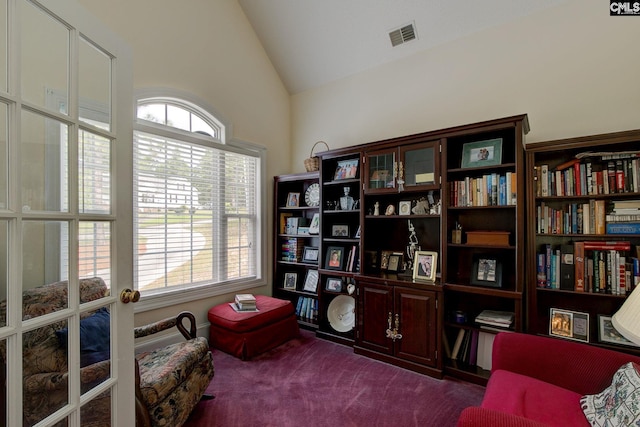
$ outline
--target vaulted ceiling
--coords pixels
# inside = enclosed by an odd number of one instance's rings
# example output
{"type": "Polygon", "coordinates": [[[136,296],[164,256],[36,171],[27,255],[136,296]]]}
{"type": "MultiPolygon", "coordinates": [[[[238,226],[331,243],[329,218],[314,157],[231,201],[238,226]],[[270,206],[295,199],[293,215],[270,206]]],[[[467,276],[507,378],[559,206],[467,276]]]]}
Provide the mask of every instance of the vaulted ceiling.
{"type": "Polygon", "coordinates": [[[301,92],[458,39],[470,36],[484,29],[497,26],[563,3],[568,0],[465,0],[461,1],[441,0],[238,0],[290,94],[301,92]],[[388,33],[410,24],[414,24],[416,39],[393,47],[388,33]]]}

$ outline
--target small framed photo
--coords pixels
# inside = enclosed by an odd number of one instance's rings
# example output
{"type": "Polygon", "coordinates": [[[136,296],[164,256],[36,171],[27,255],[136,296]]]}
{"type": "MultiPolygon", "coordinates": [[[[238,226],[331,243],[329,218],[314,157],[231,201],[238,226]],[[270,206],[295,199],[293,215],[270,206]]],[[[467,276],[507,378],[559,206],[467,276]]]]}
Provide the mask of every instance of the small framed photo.
{"type": "Polygon", "coordinates": [[[502,287],[502,264],[496,257],[485,255],[475,255],[473,259],[473,263],[470,281],[471,285],[485,286],[498,288],[502,287]]]}
{"type": "Polygon", "coordinates": [[[636,344],[630,341],[620,334],[614,327],[611,320],[611,316],[605,315],[598,315],[598,338],[599,342],[604,343],[637,347],[640,347],[636,344]]]}
{"type": "Polygon", "coordinates": [[[325,290],[329,291],[336,292],[341,292],[343,284],[341,279],[333,278],[332,278],[327,279],[325,290]]]}
{"type": "Polygon", "coordinates": [[[373,250],[369,250],[364,252],[364,263],[367,268],[372,270],[374,271],[378,269],[379,268],[378,259],[378,251],[373,250]]]}
{"type": "Polygon", "coordinates": [[[387,271],[392,272],[397,272],[402,269],[403,261],[403,254],[399,253],[392,253],[389,257],[388,265],[387,267],[387,271]]]}
{"type": "Polygon", "coordinates": [[[411,206],[412,202],[410,201],[400,201],[399,204],[399,215],[410,215],[411,213],[411,206]]]}
{"type": "Polygon", "coordinates": [[[332,237],[349,237],[349,226],[347,225],[332,225],[332,237]]]}
{"type": "Polygon", "coordinates": [[[319,213],[314,213],[311,222],[309,226],[309,231],[308,229],[309,234],[315,235],[319,234],[319,219],[320,221],[319,213]]]}
{"type": "Polygon", "coordinates": [[[305,279],[303,290],[305,291],[312,292],[316,292],[317,288],[318,280],[319,276],[317,270],[308,270],[305,279]]]}
{"type": "Polygon", "coordinates": [[[294,290],[296,289],[297,277],[297,273],[293,272],[289,272],[284,274],[283,288],[286,289],[294,290]]]}
{"type": "Polygon", "coordinates": [[[381,251],[380,262],[380,267],[383,271],[388,269],[389,261],[390,256],[393,254],[393,251],[384,250],[386,251],[381,251]]]}
{"type": "Polygon", "coordinates": [[[589,342],[589,314],[585,313],[559,309],[555,308],[550,308],[549,335],[578,341],[589,342]]]}
{"type": "Polygon", "coordinates": [[[461,163],[461,168],[469,168],[491,166],[500,165],[502,162],[502,139],[500,138],[463,144],[463,149],[461,163]]]}
{"type": "Polygon", "coordinates": [[[329,246],[327,250],[325,265],[326,269],[340,270],[343,268],[344,254],[344,247],[329,246]]]}
{"type": "Polygon", "coordinates": [[[319,258],[319,248],[315,247],[304,247],[303,252],[303,262],[312,263],[317,263],[319,258]]]}
{"type": "Polygon", "coordinates": [[[419,280],[431,282],[435,281],[437,266],[437,252],[427,251],[416,251],[414,256],[413,277],[414,280],[419,280]]]}
{"type": "Polygon", "coordinates": [[[334,180],[351,179],[356,178],[358,169],[359,159],[355,159],[343,160],[337,162],[337,166],[334,177],[334,180]]]}
{"type": "Polygon", "coordinates": [[[287,207],[299,207],[300,205],[300,193],[290,192],[289,194],[288,192],[287,203],[287,207]]]}

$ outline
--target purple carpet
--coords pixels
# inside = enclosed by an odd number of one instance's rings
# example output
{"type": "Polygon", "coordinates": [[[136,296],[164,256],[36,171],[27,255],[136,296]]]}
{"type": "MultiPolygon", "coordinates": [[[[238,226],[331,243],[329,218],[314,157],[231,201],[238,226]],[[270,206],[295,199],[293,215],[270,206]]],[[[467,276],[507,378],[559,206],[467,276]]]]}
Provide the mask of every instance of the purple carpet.
{"type": "Polygon", "coordinates": [[[184,426],[190,427],[237,426],[309,427],[324,426],[400,426],[454,426],[462,408],[480,404],[484,392],[484,387],[452,379],[439,380],[354,354],[352,348],[316,338],[314,333],[303,330],[300,338],[292,340],[271,351],[244,362],[218,350],[213,351],[215,375],[207,390],[216,399],[199,402],[184,426]]]}

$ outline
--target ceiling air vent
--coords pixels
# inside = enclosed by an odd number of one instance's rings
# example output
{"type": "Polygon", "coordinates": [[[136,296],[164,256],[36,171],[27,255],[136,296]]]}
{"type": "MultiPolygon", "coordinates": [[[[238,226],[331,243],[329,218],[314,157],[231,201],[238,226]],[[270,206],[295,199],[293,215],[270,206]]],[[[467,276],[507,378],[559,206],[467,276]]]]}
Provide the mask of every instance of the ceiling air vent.
{"type": "Polygon", "coordinates": [[[413,22],[402,27],[392,31],[389,34],[390,39],[393,47],[407,42],[413,40],[417,38],[415,28],[413,22]]]}

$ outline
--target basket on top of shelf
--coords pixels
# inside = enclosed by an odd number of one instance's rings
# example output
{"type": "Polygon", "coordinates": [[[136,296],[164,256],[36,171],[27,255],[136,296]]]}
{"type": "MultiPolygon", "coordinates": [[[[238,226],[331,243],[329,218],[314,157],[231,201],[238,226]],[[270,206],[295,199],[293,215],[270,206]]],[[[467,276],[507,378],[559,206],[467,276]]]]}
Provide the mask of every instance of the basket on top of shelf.
{"type": "Polygon", "coordinates": [[[328,151],[329,147],[327,143],[323,141],[317,141],[313,146],[311,150],[310,157],[304,160],[304,164],[307,172],[319,171],[319,159],[317,156],[313,156],[313,151],[317,145],[321,143],[325,145],[328,151]]]}

